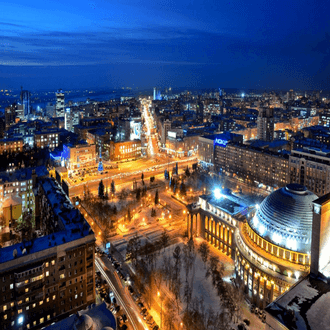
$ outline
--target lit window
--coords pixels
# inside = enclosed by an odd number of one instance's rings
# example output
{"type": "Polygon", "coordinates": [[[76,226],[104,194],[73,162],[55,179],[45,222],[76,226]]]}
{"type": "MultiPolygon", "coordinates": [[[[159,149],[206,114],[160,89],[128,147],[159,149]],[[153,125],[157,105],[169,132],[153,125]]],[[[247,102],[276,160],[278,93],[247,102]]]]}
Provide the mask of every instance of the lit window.
{"type": "Polygon", "coordinates": [[[22,309],[19,309],[18,312],[18,314],[21,314],[22,313],[22,309]]]}
{"type": "Polygon", "coordinates": [[[29,306],[26,306],[26,310],[29,310],[29,306]]]}
{"type": "Polygon", "coordinates": [[[28,324],[26,325],[27,329],[30,329],[30,324],[28,324]]]}
{"type": "Polygon", "coordinates": [[[28,296],[25,300],[25,302],[29,302],[29,298],[28,296]]]}
{"type": "Polygon", "coordinates": [[[53,265],[55,265],[55,260],[52,260],[51,263],[53,265]]]}
{"type": "Polygon", "coordinates": [[[13,307],[14,306],[14,302],[11,302],[10,306],[13,307]]]}
{"type": "Polygon", "coordinates": [[[47,315],[47,320],[50,320],[50,315],[47,315]]]}
{"type": "Polygon", "coordinates": [[[44,317],[40,318],[40,323],[41,325],[44,321],[44,318],[42,318],[44,317]]]}
{"type": "Polygon", "coordinates": [[[49,262],[46,262],[45,267],[48,267],[49,266],[49,262]]]}
{"type": "Polygon", "coordinates": [[[49,302],[49,297],[47,297],[46,302],[49,302]]]}
{"type": "Polygon", "coordinates": [[[7,306],[5,304],[3,307],[3,311],[6,311],[7,310],[7,306]]]}
{"type": "Polygon", "coordinates": [[[7,314],[5,315],[4,316],[4,320],[8,319],[7,318],[7,314]]]}
{"type": "Polygon", "coordinates": [[[66,275],[62,274],[60,276],[61,279],[65,278],[65,276],[66,275]]]}
{"type": "Polygon", "coordinates": [[[33,303],[32,307],[35,308],[36,307],[36,303],[33,303]]]}
{"type": "Polygon", "coordinates": [[[53,295],[53,300],[57,299],[56,298],[56,295],[53,295]]]}
{"type": "Polygon", "coordinates": [[[25,289],[26,294],[29,290],[29,288],[25,288],[25,289]]]}
{"type": "Polygon", "coordinates": [[[42,305],[43,304],[43,300],[39,302],[39,305],[42,305]]]}
{"type": "Polygon", "coordinates": [[[14,285],[15,284],[10,284],[10,289],[13,289],[14,285]]]}
{"type": "Polygon", "coordinates": [[[49,271],[46,271],[46,277],[50,276],[49,275],[49,271]]]}

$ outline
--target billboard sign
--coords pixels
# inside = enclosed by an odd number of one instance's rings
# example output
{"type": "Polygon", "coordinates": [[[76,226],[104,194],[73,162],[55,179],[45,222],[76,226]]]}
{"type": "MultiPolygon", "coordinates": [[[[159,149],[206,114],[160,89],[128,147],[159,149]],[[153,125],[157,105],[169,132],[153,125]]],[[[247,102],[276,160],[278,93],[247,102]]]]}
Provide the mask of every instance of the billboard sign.
{"type": "Polygon", "coordinates": [[[214,146],[217,146],[226,147],[226,146],[228,142],[228,140],[220,139],[221,138],[216,138],[214,141],[214,146]]]}

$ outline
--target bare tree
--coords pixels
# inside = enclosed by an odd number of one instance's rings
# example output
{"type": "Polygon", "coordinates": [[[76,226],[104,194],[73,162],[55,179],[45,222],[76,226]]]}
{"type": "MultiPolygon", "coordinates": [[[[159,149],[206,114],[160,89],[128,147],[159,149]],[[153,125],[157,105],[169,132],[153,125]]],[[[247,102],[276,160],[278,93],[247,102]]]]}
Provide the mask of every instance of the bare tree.
{"type": "Polygon", "coordinates": [[[166,250],[164,249],[168,246],[170,238],[166,230],[164,230],[160,238],[160,243],[163,248],[164,252],[166,250]]]}
{"type": "Polygon", "coordinates": [[[204,267],[207,261],[209,256],[210,250],[209,244],[207,242],[203,241],[200,245],[198,249],[198,253],[199,252],[204,263],[204,267]]]}
{"type": "Polygon", "coordinates": [[[127,245],[126,252],[126,260],[131,260],[134,266],[136,263],[140,253],[141,243],[140,239],[136,233],[129,241],[127,245]]]}

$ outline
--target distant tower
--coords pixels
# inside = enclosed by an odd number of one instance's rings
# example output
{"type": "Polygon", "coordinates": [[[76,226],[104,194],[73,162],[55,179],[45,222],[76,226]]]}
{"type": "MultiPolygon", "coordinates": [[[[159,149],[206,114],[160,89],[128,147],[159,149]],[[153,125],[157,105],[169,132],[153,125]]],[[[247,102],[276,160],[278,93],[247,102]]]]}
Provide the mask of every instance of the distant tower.
{"type": "Polygon", "coordinates": [[[202,102],[200,100],[197,104],[196,111],[197,116],[197,120],[201,123],[203,123],[204,106],[202,102]]]}
{"type": "Polygon", "coordinates": [[[65,130],[71,131],[72,125],[72,121],[71,108],[69,107],[68,106],[65,110],[64,126],[65,130]]]}
{"type": "Polygon", "coordinates": [[[20,99],[23,106],[23,109],[24,117],[27,117],[30,113],[31,107],[30,103],[30,99],[31,93],[29,91],[21,89],[23,88],[21,87],[20,99]]]}
{"type": "Polygon", "coordinates": [[[290,102],[288,101],[293,101],[294,99],[294,92],[292,89],[288,92],[287,93],[287,101],[290,102]]]}
{"type": "Polygon", "coordinates": [[[156,100],[157,94],[157,90],[155,86],[153,89],[153,100],[156,100]]]}
{"type": "Polygon", "coordinates": [[[272,141],[274,137],[274,112],[272,108],[261,108],[258,115],[257,122],[257,138],[261,140],[268,141],[272,141]]]}
{"type": "Polygon", "coordinates": [[[65,104],[64,99],[64,94],[62,90],[58,90],[56,93],[56,117],[64,117],[64,108],[65,104]]]}

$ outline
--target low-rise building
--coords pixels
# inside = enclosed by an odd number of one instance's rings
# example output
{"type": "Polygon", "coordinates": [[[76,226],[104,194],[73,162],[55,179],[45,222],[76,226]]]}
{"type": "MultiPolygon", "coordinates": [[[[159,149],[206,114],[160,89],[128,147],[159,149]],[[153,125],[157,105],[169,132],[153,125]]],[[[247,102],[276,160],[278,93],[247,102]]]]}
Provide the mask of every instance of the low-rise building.
{"type": "Polygon", "coordinates": [[[136,159],[141,157],[141,140],[134,140],[130,141],[120,141],[116,142],[114,141],[110,141],[110,149],[109,154],[111,162],[112,161],[119,161],[131,159],[136,159]]]}

